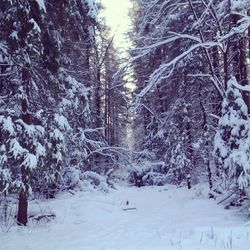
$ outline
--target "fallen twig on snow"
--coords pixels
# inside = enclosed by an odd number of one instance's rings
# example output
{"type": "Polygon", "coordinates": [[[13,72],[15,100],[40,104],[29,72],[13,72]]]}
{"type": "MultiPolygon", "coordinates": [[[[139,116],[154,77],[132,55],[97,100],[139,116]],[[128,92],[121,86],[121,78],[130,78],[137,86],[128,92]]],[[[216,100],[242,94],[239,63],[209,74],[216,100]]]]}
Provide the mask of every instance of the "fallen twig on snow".
{"type": "Polygon", "coordinates": [[[126,211],[133,210],[137,210],[137,208],[124,208],[121,210],[126,211]]]}
{"type": "Polygon", "coordinates": [[[219,205],[231,197],[234,193],[235,192],[232,193],[226,197],[222,200],[217,203],[217,205],[219,205]]]}

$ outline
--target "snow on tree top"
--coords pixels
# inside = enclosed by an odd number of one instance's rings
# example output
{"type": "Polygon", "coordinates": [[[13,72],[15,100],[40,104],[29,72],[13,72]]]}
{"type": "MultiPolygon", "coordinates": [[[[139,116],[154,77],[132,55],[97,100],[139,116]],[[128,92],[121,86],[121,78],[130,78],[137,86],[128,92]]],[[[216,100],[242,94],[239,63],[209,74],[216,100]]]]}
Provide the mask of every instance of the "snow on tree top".
{"type": "Polygon", "coordinates": [[[61,130],[70,130],[71,128],[66,117],[62,115],[56,114],[55,115],[55,121],[58,125],[61,130]]]}
{"type": "Polygon", "coordinates": [[[53,132],[50,133],[50,136],[55,139],[61,141],[65,140],[64,139],[64,137],[62,133],[59,129],[54,129],[53,132]]]}
{"type": "Polygon", "coordinates": [[[18,32],[14,30],[10,35],[10,37],[14,40],[18,40],[19,39],[18,36],[18,32]]]}
{"type": "Polygon", "coordinates": [[[2,116],[0,116],[0,124],[2,124],[3,128],[3,130],[7,132],[11,135],[14,135],[15,133],[14,129],[14,125],[10,117],[9,116],[6,118],[2,116]]]}
{"type": "Polygon", "coordinates": [[[1,58],[3,57],[2,53],[3,54],[7,55],[7,46],[2,42],[0,42],[0,52],[1,52],[0,56],[0,61],[2,61],[2,59],[1,58]]]}
{"type": "Polygon", "coordinates": [[[15,138],[11,140],[10,143],[11,150],[10,151],[13,155],[15,159],[16,159],[21,156],[25,153],[27,153],[27,150],[22,147],[19,143],[16,138],[15,138]]]}
{"type": "Polygon", "coordinates": [[[44,156],[45,158],[46,154],[46,150],[42,144],[41,143],[37,143],[36,150],[36,156],[39,157],[44,156]]]}
{"type": "Polygon", "coordinates": [[[30,153],[27,153],[23,162],[22,165],[23,166],[27,169],[35,169],[37,166],[37,160],[36,156],[30,153]]]}
{"type": "Polygon", "coordinates": [[[94,0],[86,0],[86,2],[88,6],[89,10],[88,15],[96,21],[98,21],[98,9],[96,3],[96,1],[94,0]]]}
{"type": "Polygon", "coordinates": [[[33,24],[33,28],[37,33],[41,33],[41,30],[39,26],[36,21],[32,18],[28,21],[33,24]]]}
{"type": "Polygon", "coordinates": [[[41,10],[45,13],[46,13],[46,9],[45,5],[44,0],[35,0],[37,3],[40,9],[41,10]]]}
{"type": "Polygon", "coordinates": [[[232,10],[246,9],[250,7],[250,2],[245,0],[234,0],[230,3],[232,4],[231,8],[232,6],[232,10]]]}

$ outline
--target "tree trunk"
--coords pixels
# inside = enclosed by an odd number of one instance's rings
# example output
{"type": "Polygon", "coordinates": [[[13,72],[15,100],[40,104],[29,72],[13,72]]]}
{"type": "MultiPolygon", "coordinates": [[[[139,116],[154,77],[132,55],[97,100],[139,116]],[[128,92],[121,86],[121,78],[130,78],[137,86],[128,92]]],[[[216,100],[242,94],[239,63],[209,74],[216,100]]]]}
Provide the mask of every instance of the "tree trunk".
{"type": "MultiPolygon", "coordinates": [[[[232,38],[230,40],[231,46],[230,50],[232,59],[232,71],[237,80],[240,85],[244,86],[248,85],[247,74],[247,39],[244,37],[247,36],[247,32],[242,36],[236,35],[232,38]]],[[[240,21],[240,16],[236,14],[231,14],[231,28],[237,28],[238,24],[239,19],[240,21]]],[[[248,114],[249,112],[249,108],[250,104],[249,97],[249,93],[245,91],[244,93],[243,91],[243,97],[244,101],[248,108],[248,114]]]]}
{"type": "Polygon", "coordinates": [[[26,226],[28,221],[28,196],[27,191],[25,187],[22,187],[19,193],[18,211],[17,218],[17,224],[20,226],[26,226]]]}
{"type": "Polygon", "coordinates": [[[105,137],[108,142],[109,142],[109,111],[108,113],[109,109],[109,92],[108,85],[108,81],[106,78],[104,85],[104,93],[105,97],[104,98],[104,121],[105,125],[104,123],[105,129],[105,137]]]}
{"type": "MultiPolygon", "coordinates": [[[[223,58],[224,64],[223,62],[224,66],[223,64],[224,70],[224,84],[226,90],[227,88],[227,83],[229,79],[229,72],[228,67],[229,69],[228,64],[228,53],[229,49],[227,48],[225,53],[223,53],[223,58]]],[[[230,44],[226,45],[229,46],[229,45],[230,44]]]]}
{"type": "MultiPolygon", "coordinates": [[[[28,219],[28,202],[29,182],[29,169],[28,169],[23,166],[21,167],[22,185],[19,194],[18,212],[17,215],[17,224],[21,226],[26,226],[28,219]]],[[[31,124],[30,113],[29,115],[28,108],[28,101],[27,99],[29,95],[29,80],[30,76],[28,67],[23,67],[22,72],[23,97],[21,105],[22,111],[22,118],[23,122],[27,124],[31,124]]],[[[29,146],[28,148],[27,142],[23,142],[24,146],[29,152],[29,146]]]]}
{"type": "Polygon", "coordinates": [[[202,87],[200,83],[199,92],[199,100],[201,109],[203,116],[203,121],[202,126],[204,135],[206,142],[205,140],[205,144],[204,151],[205,149],[204,156],[204,163],[207,169],[208,179],[210,191],[213,188],[212,173],[210,165],[209,152],[209,142],[207,138],[208,134],[208,129],[207,114],[204,106],[202,100],[202,93],[201,95],[202,87]]]}
{"type": "MultiPolygon", "coordinates": [[[[247,61],[247,41],[245,38],[241,38],[239,42],[239,71],[240,79],[239,83],[243,86],[249,85],[248,84],[248,75],[247,70],[248,72],[247,61]]],[[[243,93],[243,99],[248,108],[248,115],[250,112],[250,101],[249,92],[245,91],[243,93]]]]}
{"type": "Polygon", "coordinates": [[[96,122],[96,127],[98,128],[102,126],[101,111],[101,96],[100,98],[101,94],[101,73],[99,67],[97,70],[96,86],[95,93],[95,100],[96,122]]]}

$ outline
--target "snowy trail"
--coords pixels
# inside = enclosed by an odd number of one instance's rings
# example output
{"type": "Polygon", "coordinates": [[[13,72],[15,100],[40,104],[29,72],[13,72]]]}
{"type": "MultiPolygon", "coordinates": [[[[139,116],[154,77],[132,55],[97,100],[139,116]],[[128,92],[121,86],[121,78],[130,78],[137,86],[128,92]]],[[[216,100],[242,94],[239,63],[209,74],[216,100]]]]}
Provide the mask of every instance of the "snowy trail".
{"type": "Polygon", "coordinates": [[[79,193],[74,196],[62,195],[57,199],[32,205],[33,209],[38,208],[44,210],[53,210],[56,214],[56,220],[47,224],[32,224],[26,229],[14,228],[7,234],[0,234],[0,250],[112,250],[210,250],[219,249],[250,250],[250,226],[244,226],[244,219],[233,214],[233,210],[225,210],[212,200],[208,200],[202,194],[202,187],[197,187],[190,191],[185,188],[175,189],[169,188],[149,187],[140,189],[132,188],[122,188],[105,195],[98,193],[79,193]],[[136,209],[124,211],[123,208],[136,208],[136,209]]]}

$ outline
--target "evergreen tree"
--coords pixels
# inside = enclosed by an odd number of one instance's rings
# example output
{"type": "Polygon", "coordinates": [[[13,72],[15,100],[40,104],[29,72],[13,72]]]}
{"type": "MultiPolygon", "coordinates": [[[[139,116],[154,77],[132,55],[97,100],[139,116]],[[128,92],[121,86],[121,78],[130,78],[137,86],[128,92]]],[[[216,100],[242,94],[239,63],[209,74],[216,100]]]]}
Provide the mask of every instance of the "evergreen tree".
{"type": "Polygon", "coordinates": [[[244,149],[246,140],[248,141],[248,131],[249,129],[248,124],[247,107],[243,100],[242,95],[235,85],[237,82],[235,78],[228,81],[228,87],[225,98],[222,105],[222,115],[219,121],[219,127],[215,137],[215,146],[214,150],[216,159],[217,175],[223,178],[226,190],[239,184],[241,187],[246,185],[244,179],[248,180],[248,170],[250,165],[248,160],[247,153],[244,149]]]}

